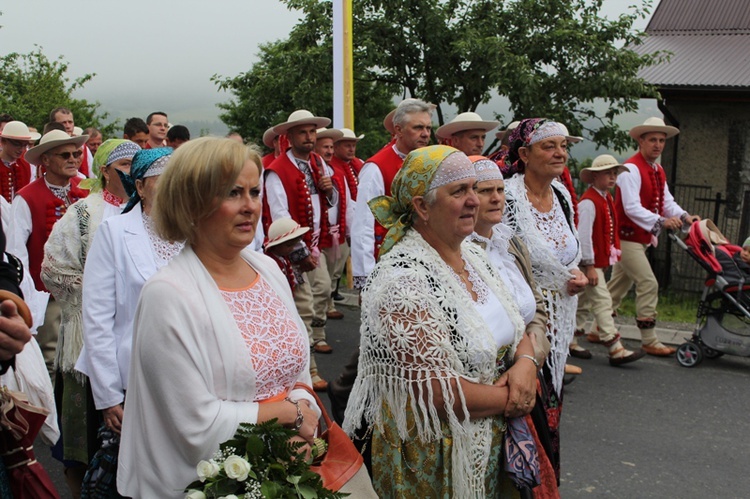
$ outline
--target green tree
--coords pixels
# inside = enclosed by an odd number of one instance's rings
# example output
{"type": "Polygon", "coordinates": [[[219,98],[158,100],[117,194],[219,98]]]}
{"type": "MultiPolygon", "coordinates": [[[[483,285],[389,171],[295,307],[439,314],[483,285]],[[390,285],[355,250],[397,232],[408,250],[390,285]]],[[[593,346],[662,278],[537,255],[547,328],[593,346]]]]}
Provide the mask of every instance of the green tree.
{"type": "MultiPolygon", "coordinates": [[[[333,115],[332,7],[330,2],[302,1],[288,2],[290,8],[302,7],[306,15],[292,30],[288,38],[259,46],[259,60],[250,70],[235,77],[226,77],[215,75],[212,79],[221,90],[229,91],[234,96],[229,102],[218,104],[223,111],[220,117],[231,130],[254,142],[261,144],[262,135],[269,126],[285,121],[290,113],[296,109],[307,109],[315,114],[329,117],[333,115]]],[[[362,78],[363,68],[359,59],[354,67],[355,123],[355,133],[366,132],[366,136],[358,145],[358,155],[364,158],[378,149],[390,138],[382,125],[382,118],[393,108],[392,97],[396,91],[396,87],[386,84],[374,84],[362,78]]]]}
{"type": "Polygon", "coordinates": [[[41,46],[36,49],[28,54],[12,53],[0,58],[0,112],[9,113],[16,119],[36,128],[41,131],[49,116],[50,111],[56,107],[68,107],[74,113],[76,124],[82,127],[94,126],[102,130],[105,137],[114,135],[116,123],[104,124],[109,114],[101,111],[99,102],[90,103],[86,100],[73,98],[72,93],[83,86],[96,75],[88,74],[72,80],[67,76],[68,64],[62,57],[51,61],[43,52],[41,46]]]}

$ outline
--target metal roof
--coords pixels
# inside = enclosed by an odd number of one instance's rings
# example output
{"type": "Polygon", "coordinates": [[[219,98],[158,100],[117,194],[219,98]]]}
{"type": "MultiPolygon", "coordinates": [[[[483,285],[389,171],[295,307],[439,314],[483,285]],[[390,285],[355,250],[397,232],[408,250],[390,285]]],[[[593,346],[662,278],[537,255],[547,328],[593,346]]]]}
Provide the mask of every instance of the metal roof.
{"type": "Polygon", "coordinates": [[[633,48],[638,53],[652,53],[656,51],[671,51],[672,55],[669,61],[639,70],[639,76],[651,83],[658,86],[725,87],[750,87],[750,36],[734,35],[719,36],[715,35],[687,35],[655,36],[645,37],[644,44],[633,48]]]}
{"type": "Polygon", "coordinates": [[[665,51],[672,52],[670,60],[641,70],[638,75],[658,87],[679,87],[721,89],[750,89],[750,0],[662,0],[655,11],[646,29],[646,34],[642,44],[631,48],[641,54],[665,51]]]}
{"type": "Polygon", "coordinates": [[[648,34],[658,34],[673,33],[677,31],[687,32],[706,31],[721,33],[744,31],[750,33],[750,2],[746,0],[662,0],[656,9],[646,29],[648,34]]]}

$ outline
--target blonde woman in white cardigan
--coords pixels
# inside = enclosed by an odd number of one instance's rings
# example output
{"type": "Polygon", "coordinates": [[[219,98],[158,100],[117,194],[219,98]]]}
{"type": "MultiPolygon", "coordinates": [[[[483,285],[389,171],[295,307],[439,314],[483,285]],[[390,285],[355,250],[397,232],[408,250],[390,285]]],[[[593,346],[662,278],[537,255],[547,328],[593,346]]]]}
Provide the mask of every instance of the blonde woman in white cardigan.
{"type": "Polygon", "coordinates": [[[132,354],[118,469],[118,492],[129,497],[183,497],[182,489],[193,480],[196,463],[211,456],[222,442],[230,438],[242,422],[262,422],[273,418],[300,431],[300,439],[311,444],[320,411],[305,391],[293,388],[299,382],[310,385],[307,331],[296,310],[287,280],[272,259],[245,248],[252,242],[261,211],[259,170],[261,162],[258,153],[230,139],[203,138],[188,142],[176,151],[158,186],[154,214],[159,233],[167,240],[187,240],[185,249],[143,287],[134,323],[132,354]]]}

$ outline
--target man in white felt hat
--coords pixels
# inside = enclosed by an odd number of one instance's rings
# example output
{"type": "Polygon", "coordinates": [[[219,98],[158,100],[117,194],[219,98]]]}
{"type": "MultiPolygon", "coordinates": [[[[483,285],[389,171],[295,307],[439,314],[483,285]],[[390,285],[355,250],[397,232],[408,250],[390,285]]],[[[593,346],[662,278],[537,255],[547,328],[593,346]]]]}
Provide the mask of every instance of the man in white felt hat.
{"type": "Polygon", "coordinates": [[[680,132],[677,128],[666,125],[661,118],[652,117],[629,131],[630,136],[638,143],[638,151],[623,164],[628,170],[628,174],[620,175],[617,180],[616,210],[619,222],[619,231],[621,242],[621,260],[615,264],[608,286],[612,298],[613,310],[618,308],[622,300],[635,282],[636,288],[636,321],[641,333],[643,349],[650,355],[668,356],[674,353],[676,349],[663,345],[658,339],[655,332],[658,283],[646,255],[646,248],[657,245],[657,239],[662,230],[679,230],[685,225],[701,219],[698,215],[690,215],[678,205],[669,190],[664,170],[657,160],[661,155],[667,140],[680,132]]]}
{"type": "Polygon", "coordinates": [[[39,133],[32,132],[26,124],[20,121],[9,121],[0,132],[0,160],[2,160],[2,170],[0,174],[0,194],[10,203],[21,188],[29,184],[31,180],[32,171],[31,166],[24,157],[30,141],[36,141],[41,137],[39,133]]]}
{"type": "Polygon", "coordinates": [[[618,230],[617,216],[614,207],[614,199],[609,191],[615,186],[617,175],[628,170],[612,156],[605,153],[594,159],[591,166],[580,170],[579,178],[590,186],[580,198],[578,232],[582,257],[579,266],[588,279],[588,284],[579,299],[577,317],[577,323],[583,326],[589,313],[593,314],[598,328],[596,333],[591,333],[596,341],[608,348],[610,365],[619,366],[636,361],[646,353],[642,350],[630,351],[623,346],[612,316],[612,302],[603,273],[620,258],[620,242],[618,230]]]}
{"type": "Polygon", "coordinates": [[[441,143],[452,146],[464,152],[467,156],[478,155],[482,155],[484,150],[484,145],[487,132],[491,131],[499,125],[499,121],[489,121],[483,120],[479,114],[472,112],[465,112],[457,115],[454,119],[438,128],[436,135],[441,143]]]}
{"type": "Polygon", "coordinates": [[[436,106],[421,100],[410,98],[401,102],[397,108],[386,116],[384,124],[388,130],[391,124],[395,139],[367,160],[360,171],[356,206],[351,241],[351,252],[353,283],[357,289],[361,289],[375,265],[379,249],[387,230],[376,222],[368,204],[371,199],[383,195],[390,195],[390,188],[394,177],[401,167],[407,154],[415,149],[429,145],[432,126],[432,112],[436,106]]]}
{"type": "MultiPolygon", "coordinates": [[[[26,160],[33,164],[41,165],[45,171],[44,175],[30,183],[19,191],[12,204],[12,224],[8,232],[8,252],[18,257],[31,277],[37,291],[48,292],[40,276],[41,266],[44,256],[44,247],[52,227],[63,215],[68,207],[88,194],[88,191],[78,189],[81,178],[77,176],[82,152],[81,147],[89,139],[87,135],[73,137],[61,130],[52,130],[43,136],[39,144],[26,152],[26,160]]],[[[44,323],[38,330],[37,340],[40,345],[49,370],[53,373],[53,363],[60,323],[60,307],[51,296],[45,315],[44,323]]]]}
{"type": "MultiPolygon", "coordinates": [[[[290,114],[286,122],[276,125],[273,129],[274,133],[285,136],[290,148],[281,153],[265,170],[263,206],[263,225],[266,232],[275,220],[282,218],[291,218],[302,227],[309,227],[311,231],[304,235],[303,241],[311,254],[295,262],[295,253],[289,256],[306,274],[306,282],[299,286],[295,293],[295,300],[300,314],[307,327],[313,349],[318,353],[329,353],[333,351],[326,341],[325,331],[327,304],[331,289],[331,282],[326,255],[320,251],[327,248],[336,249],[345,243],[347,232],[346,215],[349,198],[345,184],[314,150],[317,136],[317,129],[328,125],[331,119],[315,116],[308,110],[297,110],[290,114]]],[[[321,379],[311,361],[311,374],[315,389],[325,389],[325,381],[321,379]]]]}
{"type": "Polygon", "coordinates": [[[317,130],[317,134],[315,148],[315,152],[319,154],[323,158],[326,163],[330,165],[334,154],[334,141],[339,138],[343,137],[343,133],[340,130],[332,128],[321,128],[317,130]]]}

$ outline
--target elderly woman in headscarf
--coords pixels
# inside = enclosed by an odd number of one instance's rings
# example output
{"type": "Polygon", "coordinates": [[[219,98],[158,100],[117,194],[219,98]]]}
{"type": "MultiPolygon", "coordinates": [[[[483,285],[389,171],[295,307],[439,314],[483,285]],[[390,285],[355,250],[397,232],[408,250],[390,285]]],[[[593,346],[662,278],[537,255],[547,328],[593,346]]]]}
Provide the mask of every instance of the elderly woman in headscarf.
{"type": "Polygon", "coordinates": [[[559,481],[559,420],[562,407],[563,376],[570,343],[574,334],[578,294],[583,291],[588,281],[578,267],[581,256],[570,195],[559,179],[568,158],[566,131],[560,124],[546,119],[524,119],[512,133],[504,175],[513,175],[504,182],[507,205],[503,220],[525,243],[528,249],[537,289],[544,298],[548,319],[548,338],[551,344],[551,351],[543,370],[542,400],[546,411],[552,444],[552,461],[559,481]]]}
{"type": "Polygon", "coordinates": [[[82,186],[90,189],[91,195],[70,206],[65,214],[54,226],[45,247],[45,255],[41,270],[41,277],[47,288],[61,305],[62,312],[61,327],[56,354],[56,375],[55,388],[58,413],[61,417],[61,443],[53,454],[65,464],[67,482],[74,496],[78,496],[85,468],[96,449],[96,414],[89,402],[85,376],[75,371],[75,365],[83,345],[82,304],[82,289],[84,269],[88,253],[97,230],[103,221],[120,213],[128,197],[117,172],[129,173],[133,156],[141,149],[129,140],[111,139],[102,144],[95,154],[93,168],[97,178],[82,182],[82,186]]]}
{"type": "MultiPolygon", "coordinates": [[[[479,202],[473,188],[476,180],[473,165],[464,153],[447,146],[432,146],[411,151],[393,182],[390,195],[373,199],[369,204],[378,221],[389,228],[376,266],[362,292],[362,316],[359,372],[346,410],[345,428],[351,435],[364,417],[372,432],[372,454],[373,484],[380,497],[506,497],[513,492],[509,474],[503,473],[503,440],[507,417],[525,416],[534,407],[533,395],[517,401],[506,384],[499,381],[503,372],[512,365],[533,385],[537,369],[532,346],[511,290],[505,285],[480,248],[464,240],[473,232],[479,202]]],[[[533,454],[523,469],[534,483],[536,458],[533,454]]]]}
{"type": "MultiPolygon", "coordinates": [[[[122,215],[108,219],[102,224],[92,245],[83,275],[83,314],[84,346],[75,368],[89,378],[96,410],[101,411],[104,427],[100,433],[107,446],[117,449],[123,414],[123,406],[129,371],[133,320],[140,291],[145,282],[181,250],[183,244],[164,241],[155,231],[150,215],[159,178],[166,167],[172,153],[171,147],[141,150],[135,156],[128,175],[122,175],[122,180],[130,199],[122,215]]],[[[89,487],[88,475],[84,486],[89,487]]]]}

